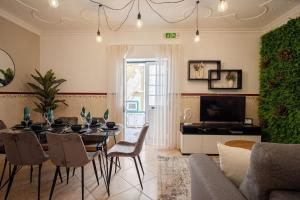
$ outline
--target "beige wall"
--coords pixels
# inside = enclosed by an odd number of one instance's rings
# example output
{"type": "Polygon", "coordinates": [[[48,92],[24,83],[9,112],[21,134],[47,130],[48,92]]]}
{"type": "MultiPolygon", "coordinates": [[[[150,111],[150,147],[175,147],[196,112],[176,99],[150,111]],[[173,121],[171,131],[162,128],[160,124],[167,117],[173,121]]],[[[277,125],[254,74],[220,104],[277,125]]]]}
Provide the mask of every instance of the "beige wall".
{"type": "MultiPolygon", "coordinates": [[[[180,39],[170,40],[163,39],[163,31],[122,31],[120,32],[103,32],[103,43],[96,42],[94,33],[50,33],[41,35],[41,69],[44,71],[52,67],[58,75],[62,76],[68,80],[66,84],[62,87],[63,91],[70,92],[74,91],[79,92],[106,92],[106,74],[110,66],[106,66],[106,62],[109,58],[106,57],[106,47],[111,44],[127,44],[135,46],[129,54],[130,58],[154,58],[156,51],[156,46],[160,44],[183,44],[184,48],[184,64],[181,69],[182,79],[182,91],[187,92],[200,93],[215,92],[208,89],[207,81],[187,81],[187,64],[188,60],[221,60],[223,69],[243,69],[243,89],[238,91],[230,91],[234,93],[258,93],[259,55],[260,36],[262,32],[228,31],[209,31],[200,33],[201,41],[197,44],[193,42],[194,31],[177,31],[180,35],[180,39]]],[[[228,91],[217,91],[224,92],[228,93],[228,91]]]]}
{"type": "Polygon", "coordinates": [[[3,49],[9,53],[15,63],[16,73],[14,80],[7,86],[0,88],[0,92],[7,91],[17,92],[24,91],[28,91],[28,88],[25,83],[29,81],[30,75],[34,70],[34,69],[39,67],[40,59],[40,39],[39,35],[37,35],[1,17],[0,18],[0,48],[3,49]]]}
{"type": "MultiPolygon", "coordinates": [[[[14,61],[15,62],[16,74],[14,79],[9,85],[4,87],[0,87],[0,92],[26,92],[30,89],[24,84],[30,80],[30,75],[36,67],[39,67],[40,57],[40,36],[29,31],[24,29],[17,25],[5,19],[0,17],[0,48],[8,52],[14,61]]],[[[20,121],[23,111],[23,107],[26,105],[33,107],[32,98],[27,95],[14,95],[0,94],[0,119],[4,120],[5,123],[10,126],[20,121]]],[[[33,113],[34,119],[37,115],[33,113]]]]}

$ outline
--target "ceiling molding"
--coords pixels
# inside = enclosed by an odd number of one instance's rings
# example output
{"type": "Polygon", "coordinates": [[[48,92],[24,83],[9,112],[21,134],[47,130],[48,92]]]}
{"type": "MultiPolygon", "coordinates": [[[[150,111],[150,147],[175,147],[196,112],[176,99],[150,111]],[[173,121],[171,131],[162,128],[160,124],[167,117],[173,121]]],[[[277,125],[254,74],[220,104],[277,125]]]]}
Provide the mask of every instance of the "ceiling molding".
{"type": "Polygon", "coordinates": [[[212,8],[209,9],[211,10],[210,14],[206,17],[204,18],[219,19],[230,17],[235,17],[236,20],[241,21],[247,21],[256,19],[263,16],[264,15],[269,11],[269,9],[267,5],[268,4],[272,2],[274,0],[266,0],[266,1],[258,5],[258,7],[264,8],[263,9],[263,11],[258,14],[254,16],[243,18],[239,17],[238,13],[230,13],[225,15],[219,16],[212,16],[212,8]]]}
{"type": "Polygon", "coordinates": [[[42,31],[38,28],[24,21],[23,20],[16,17],[10,13],[0,8],[0,16],[18,25],[23,28],[32,32],[38,35],[41,35],[42,31]]]}
{"type": "Polygon", "coordinates": [[[15,0],[16,2],[25,7],[31,10],[38,12],[39,10],[27,4],[21,0],[15,0]]]}
{"type": "Polygon", "coordinates": [[[299,5],[293,8],[287,12],[277,18],[270,23],[265,26],[262,30],[263,34],[264,33],[268,32],[286,23],[289,19],[299,17],[300,15],[300,3],[299,5]]]}
{"type": "Polygon", "coordinates": [[[21,0],[14,0],[22,6],[30,10],[30,13],[33,18],[41,22],[48,24],[61,24],[65,22],[63,21],[72,21],[70,22],[79,21],[75,19],[62,15],[60,16],[58,20],[54,21],[48,20],[40,16],[38,13],[40,13],[40,10],[31,6],[30,5],[26,3],[21,0]]]}

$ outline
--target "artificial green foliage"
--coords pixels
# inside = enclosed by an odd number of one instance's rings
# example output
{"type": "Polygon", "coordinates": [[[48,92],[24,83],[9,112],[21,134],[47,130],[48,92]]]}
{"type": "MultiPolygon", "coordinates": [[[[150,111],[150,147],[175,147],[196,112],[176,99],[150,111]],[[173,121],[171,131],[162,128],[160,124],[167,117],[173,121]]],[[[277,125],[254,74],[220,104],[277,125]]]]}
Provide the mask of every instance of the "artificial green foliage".
{"type": "Polygon", "coordinates": [[[59,91],[58,87],[67,80],[63,79],[57,79],[54,74],[55,73],[51,70],[47,71],[45,75],[42,75],[37,69],[36,71],[37,75],[31,75],[33,79],[34,79],[36,83],[27,83],[34,91],[35,95],[39,102],[34,102],[36,106],[35,111],[44,114],[48,112],[50,110],[54,111],[58,106],[61,103],[67,106],[67,105],[64,99],[57,99],[56,96],[59,91]]]}
{"type": "Polygon", "coordinates": [[[286,24],[266,34],[262,38],[261,50],[260,53],[261,57],[260,64],[260,101],[259,109],[260,123],[263,130],[263,140],[268,141],[282,143],[300,143],[300,17],[291,20],[286,24]]]}

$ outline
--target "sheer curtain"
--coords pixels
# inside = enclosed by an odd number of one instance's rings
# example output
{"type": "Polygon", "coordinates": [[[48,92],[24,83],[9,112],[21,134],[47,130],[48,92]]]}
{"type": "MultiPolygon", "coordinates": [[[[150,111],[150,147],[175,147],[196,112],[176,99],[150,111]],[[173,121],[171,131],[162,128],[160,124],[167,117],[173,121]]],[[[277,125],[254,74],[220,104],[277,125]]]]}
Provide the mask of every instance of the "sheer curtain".
{"type": "Polygon", "coordinates": [[[157,81],[156,88],[155,105],[150,112],[149,117],[149,131],[148,136],[146,142],[150,144],[164,148],[172,149],[178,147],[178,132],[180,124],[180,91],[182,75],[181,74],[181,69],[183,66],[183,49],[182,45],[160,45],[157,56],[156,83],[157,81]]]}
{"type": "Polygon", "coordinates": [[[124,69],[125,59],[127,55],[129,47],[126,45],[110,45],[112,46],[108,46],[107,53],[108,51],[107,61],[108,59],[107,66],[108,64],[107,73],[107,84],[108,82],[107,90],[108,88],[107,95],[107,103],[109,111],[109,120],[114,121],[119,124],[123,124],[123,96],[124,91],[123,87],[124,83],[123,84],[124,78],[124,69]]]}

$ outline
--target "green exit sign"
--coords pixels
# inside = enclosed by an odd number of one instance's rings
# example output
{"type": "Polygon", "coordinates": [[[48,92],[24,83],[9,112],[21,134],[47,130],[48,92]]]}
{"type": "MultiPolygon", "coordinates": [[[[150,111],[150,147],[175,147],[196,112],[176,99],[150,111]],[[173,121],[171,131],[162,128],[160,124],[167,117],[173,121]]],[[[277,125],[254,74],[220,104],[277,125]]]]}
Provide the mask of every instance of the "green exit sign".
{"type": "Polygon", "coordinates": [[[166,33],[165,34],[165,38],[168,39],[175,39],[179,37],[179,35],[177,33],[173,32],[168,32],[166,33]]]}

